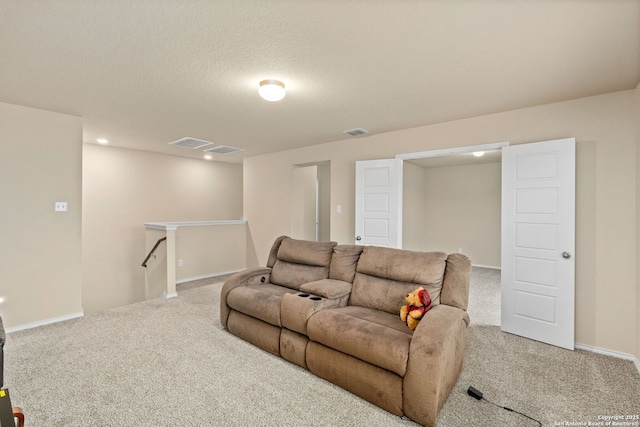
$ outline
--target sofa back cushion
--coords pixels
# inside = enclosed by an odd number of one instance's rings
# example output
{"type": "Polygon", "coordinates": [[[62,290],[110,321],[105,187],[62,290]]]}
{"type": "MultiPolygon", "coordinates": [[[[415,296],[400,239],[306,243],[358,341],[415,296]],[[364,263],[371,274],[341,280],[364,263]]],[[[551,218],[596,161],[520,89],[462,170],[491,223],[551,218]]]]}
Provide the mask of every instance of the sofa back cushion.
{"type": "Polygon", "coordinates": [[[330,266],[329,278],[332,279],[353,283],[359,258],[363,250],[364,246],[360,245],[339,245],[334,247],[334,251],[330,266]]]}
{"type": "Polygon", "coordinates": [[[349,304],[376,309],[391,313],[397,314],[401,306],[406,304],[405,298],[408,293],[421,286],[428,291],[434,306],[440,303],[440,295],[443,283],[447,254],[443,252],[419,252],[381,247],[367,246],[363,250],[359,258],[353,283],[349,304]]]}
{"type": "Polygon", "coordinates": [[[321,242],[298,240],[286,237],[281,240],[277,253],[275,261],[272,267],[270,282],[279,285],[298,290],[302,284],[314,281],[328,278],[333,249],[336,244],[335,242],[321,242]]]}

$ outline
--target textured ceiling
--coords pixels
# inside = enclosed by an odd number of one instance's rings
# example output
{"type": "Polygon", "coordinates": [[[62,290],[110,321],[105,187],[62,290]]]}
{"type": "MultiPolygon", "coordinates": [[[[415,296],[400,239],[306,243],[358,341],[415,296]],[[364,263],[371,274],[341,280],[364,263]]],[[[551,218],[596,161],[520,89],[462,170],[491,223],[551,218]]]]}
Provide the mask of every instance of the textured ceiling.
{"type": "Polygon", "coordinates": [[[102,136],[116,146],[201,158],[202,151],[166,145],[171,141],[187,136],[245,149],[241,153],[213,156],[218,160],[239,162],[244,157],[347,138],[341,131],[361,126],[373,134],[633,88],[640,82],[640,0],[488,0],[482,1],[340,0],[308,1],[74,0],[0,0],[0,101],[82,116],[84,120],[84,142],[93,143],[102,136]],[[287,87],[287,97],[279,103],[266,102],[257,96],[258,81],[268,78],[282,79],[287,87]]]}

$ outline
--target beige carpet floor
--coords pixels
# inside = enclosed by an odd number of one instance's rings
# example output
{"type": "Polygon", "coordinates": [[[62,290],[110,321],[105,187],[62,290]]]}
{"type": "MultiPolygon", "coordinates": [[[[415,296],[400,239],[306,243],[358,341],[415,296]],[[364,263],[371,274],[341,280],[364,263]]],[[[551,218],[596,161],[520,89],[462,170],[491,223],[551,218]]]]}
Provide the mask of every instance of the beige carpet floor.
{"type": "MultiPolygon", "coordinates": [[[[13,403],[24,408],[28,427],[154,426],[416,426],[412,421],[396,417],[323,380],[298,367],[242,341],[219,327],[218,307],[221,282],[212,285],[188,284],[178,287],[178,298],[154,300],[87,315],[82,318],[10,334],[6,343],[5,384],[11,391],[13,403]]],[[[632,362],[583,351],[568,351],[500,332],[499,271],[474,268],[469,308],[472,324],[468,329],[465,363],[458,382],[443,409],[438,422],[438,427],[487,426],[537,426],[535,422],[468,396],[466,391],[470,384],[483,391],[487,399],[523,412],[551,427],[572,422],[597,422],[600,415],[640,415],[640,375],[632,362]]]]}

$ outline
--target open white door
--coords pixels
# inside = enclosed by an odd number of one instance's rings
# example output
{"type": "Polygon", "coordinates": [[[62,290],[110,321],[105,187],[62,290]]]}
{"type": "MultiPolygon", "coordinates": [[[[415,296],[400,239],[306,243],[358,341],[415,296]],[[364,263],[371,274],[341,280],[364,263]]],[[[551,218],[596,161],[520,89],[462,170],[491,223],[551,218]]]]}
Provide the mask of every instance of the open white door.
{"type": "Polygon", "coordinates": [[[575,138],[503,147],[502,158],[502,297],[501,325],[503,331],[573,350],[574,346],[575,232],[575,138]]]}
{"type": "Polygon", "coordinates": [[[382,159],[384,160],[356,161],[356,211],[355,225],[356,230],[355,244],[368,245],[402,248],[402,160],[398,159],[382,159]]]}

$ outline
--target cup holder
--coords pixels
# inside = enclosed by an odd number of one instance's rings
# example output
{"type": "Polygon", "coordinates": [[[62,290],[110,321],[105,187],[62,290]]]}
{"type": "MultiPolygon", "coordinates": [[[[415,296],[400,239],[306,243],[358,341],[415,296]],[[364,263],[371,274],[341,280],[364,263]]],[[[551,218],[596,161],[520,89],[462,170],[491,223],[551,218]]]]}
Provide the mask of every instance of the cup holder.
{"type": "Polygon", "coordinates": [[[296,295],[299,297],[306,298],[311,297],[308,299],[315,301],[319,301],[323,298],[316,296],[312,296],[311,294],[305,293],[300,293],[296,295]]]}

